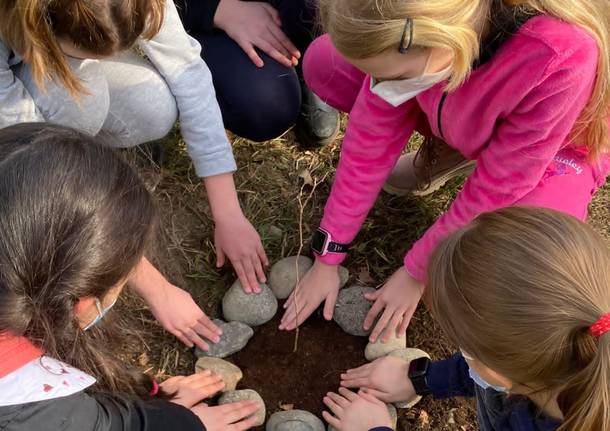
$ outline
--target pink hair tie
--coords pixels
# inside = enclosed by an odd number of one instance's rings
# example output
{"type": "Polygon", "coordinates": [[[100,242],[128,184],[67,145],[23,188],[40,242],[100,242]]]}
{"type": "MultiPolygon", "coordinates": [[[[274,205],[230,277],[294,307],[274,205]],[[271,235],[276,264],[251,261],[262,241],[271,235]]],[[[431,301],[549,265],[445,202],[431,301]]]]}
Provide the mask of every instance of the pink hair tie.
{"type": "Polygon", "coordinates": [[[595,323],[590,327],[590,333],[595,337],[599,337],[610,331],[610,313],[604,315],[595,323]]]}
{"type": "Polygon", "coordinates": [[[153,386],[150,392],[150,396],[153,397],[155,397],[159,392],[160,387],[156,380],[153,379],[152,384],[153,382],[153,386]]]}

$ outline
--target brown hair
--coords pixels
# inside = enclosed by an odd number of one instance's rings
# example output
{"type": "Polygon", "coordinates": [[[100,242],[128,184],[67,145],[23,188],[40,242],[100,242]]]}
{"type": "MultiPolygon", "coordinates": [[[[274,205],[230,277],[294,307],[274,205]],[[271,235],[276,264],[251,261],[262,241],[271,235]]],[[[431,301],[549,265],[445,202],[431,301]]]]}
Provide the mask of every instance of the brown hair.
{"type": "Polygon", "coordinates": [[[159,30],[163,22],[165,1],[173,0],[1,0],[0,5],[0,34],[11,49],[19,53],[30,66],[35,82],[40,88],[44,88],[46,80],[57,79],[74,97],[84,91],[82,84],[72,71],[59,44],[61,38],[73,43],[78,48],[98,56],[108,56],[131,47],[139,37],[152,38],[159,30]]]}
{"type": "Polygon", "coordinates": [[[610,334],[603,335],[598,339],[591,335],[589,329],[600,317],[610,311],[610,251],[602,238],[587,225],[570,216],[551,210],[513,207],[482,215],[469,225],[451,236],[438,247],[430,263],[427,302],[443,329],[452,341],[487,366],[519,384],[539,390],[559,392],[558,402],[565,418],[560,431],[598,431],[610,428],[610,334]]]}
{"type": "Polygon", "coordinates": [[[468,78],[474,64],[481,54],[481,29],[476,28],[481,19],[495,20],[497,13],[508,6],[515,6],[517,11],[547,14],[569,23],[575,24],[586,30],[595,40],[599,49],[597,80],[590,101],[581,114],[571,134],[571,139],[589,147],[591,159],[610,149],[610,131],[608,125],[610,110],[610,20],[607,1],[573,0],[406,0],[320,0],[320,14],[323,27],[329,33],[333,43],[341,53],[352,58],[368,58],[382,53],[389,49],[398,49],[407,17],[413,19],[413,42],[415,46],[432,48],[437,47],[449,49],[453,54],[452,74],[447,89],[454,90],[468,78]]]}
{"type": "Polygon", "coordinates": [[[48,355],[59,359],[94,376],[98,382],[91,390],[146,397],[152,387],[152,380],[140,372],[126,366],[116,352],[128,332],[112,319],[113,313],[88,331],[82,331],[74,312],[75,304],[83,297],[103,298],[111,288],[126,280],[141,259],[154,227],[156,213],[153,199],[131,167],[114,150],[99,145],[99,140],[66,128],[44,124],[29,123],[0,129],[0,332],[26,337],[41,348],[48,355]]]}

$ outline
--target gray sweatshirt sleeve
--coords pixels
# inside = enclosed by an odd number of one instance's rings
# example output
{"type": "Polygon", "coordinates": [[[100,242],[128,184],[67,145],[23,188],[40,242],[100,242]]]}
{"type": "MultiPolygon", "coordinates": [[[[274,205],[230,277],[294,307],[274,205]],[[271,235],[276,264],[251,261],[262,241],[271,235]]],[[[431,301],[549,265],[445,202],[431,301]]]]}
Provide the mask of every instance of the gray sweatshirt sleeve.
{"type": "Polygon", "coordinates": [[[44,118],[37,108],[33,99],[22,83],[13,73],[9,64],[9,59],[11,55],[11,51],[1,38],[0,41],[0,129],[15,124],[25,122],[43,122],[44,118]]]}
{"type": "Polygon", "coordinates": [[[173,0],[167,0],[164,22],[160,31],[152,40],[141,40],[139,45],[150,60],[165,79],[177,102],[182,134],[195,167],[196,172],[201,178],[236,171],[236,166],[231,146],[225,131],[221,114],[217,101],[210,71],[200,55],[201,47],[198,42],[187,34],[180,20],[173,0]]]}

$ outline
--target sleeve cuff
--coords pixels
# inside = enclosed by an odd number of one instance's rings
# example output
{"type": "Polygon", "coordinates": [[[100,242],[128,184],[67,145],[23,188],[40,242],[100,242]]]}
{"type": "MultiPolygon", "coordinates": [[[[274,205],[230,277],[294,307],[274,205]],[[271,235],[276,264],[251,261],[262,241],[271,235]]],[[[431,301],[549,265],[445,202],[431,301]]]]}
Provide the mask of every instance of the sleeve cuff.
{"type": "Polygon", "coordinates": [[[416,259],[415,259],[413,251],[409,251],[405,256],[404,261],[404,265],[406,270],[413,278],[422,283],[426,285],[428,280],[427,271],[426,269],[422,269],[422,267],[416,263],[416,259]]]}

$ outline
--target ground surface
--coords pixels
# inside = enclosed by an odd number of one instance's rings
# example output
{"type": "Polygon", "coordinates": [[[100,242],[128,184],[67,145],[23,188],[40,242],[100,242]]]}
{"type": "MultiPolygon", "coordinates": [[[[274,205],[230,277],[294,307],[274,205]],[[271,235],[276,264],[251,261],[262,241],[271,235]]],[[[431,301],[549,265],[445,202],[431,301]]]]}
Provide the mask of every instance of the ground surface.
{"type": "MultiPolygon", "coordinates": [[[[233,144],[240,168],[236,175],[236,183],[244,211],[259,231],[271,261],[297,253],[300,244],[299,230],[307,240],[319,221],[338,159],[340,138],[336,144],[318,151],[304,152],[294,147],[292,135],[262,145],[238,139],[233,144]],[[299,227],[299,215],[303,213],[303,224],[299,227]]],[[[220,316],[219,301],[235,278],[230,268],[216,271],[213,247],[213,224],[202,186],[192,169],[178,135],[174,134],[164,142],[168,153],[166,168],[160,171],[142,166],[141,172],[158,199],[162,214],[158,237],[154,245],[153,258],[172,282],[188,290],[210,316],[220,316]]],[[[334,324],[324,324],[318,316],[300,332],[298,354],[293,354],[294,334],[278,334],[273,322],[257,330],[248,348],[231,359],[244,369],[244,384],[262,393],[270,412],[278,411],[280,404],[292,404],[319,414],[321,396],[328,390],[337,388],[338,375],[343,369],[362,364],[365,341],[344,335],[334,324]]],[[[462,184],[458,179],[428,198],[399,198],[382,195],[365,223],[346,265],[350,271],[350,283],[358,282],[370,286],[379,286],[401,263],[403,254],[447,206],[462,184]]],[[[195,367],[193,353],[160,328],[141,301],[129,295],[118,305],[123,315],[132,320],[132,325],[144,332],[143,340],[130,340],[125,346],[126,358],[160,379],[170,375],[191,373],[195,367]]],[[[474,411],[463,399],[444,402],[425,401],[400,417],[400,430],[476,430],[474,411]]],[[[411,324],[407,335],[408,345],[426,350],[435,358],[443,358],[453,351],[425,309],[420,307],[411,324]]],[[[610,192],[608,188],[598,194],[592,206],[591,223],[609,238],[610,192]]]]}

